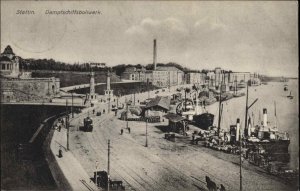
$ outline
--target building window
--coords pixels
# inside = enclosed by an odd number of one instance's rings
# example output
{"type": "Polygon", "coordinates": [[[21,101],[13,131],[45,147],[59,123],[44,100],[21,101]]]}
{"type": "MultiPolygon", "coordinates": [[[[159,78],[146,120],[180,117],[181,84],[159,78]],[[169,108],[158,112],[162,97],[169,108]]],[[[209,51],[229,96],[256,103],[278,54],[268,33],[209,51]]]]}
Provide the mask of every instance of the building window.
{"type": "Polygon", "coordinates": [[[2,64],[1,69],[4,70],[5,70],[5,64],[2,64]]]}

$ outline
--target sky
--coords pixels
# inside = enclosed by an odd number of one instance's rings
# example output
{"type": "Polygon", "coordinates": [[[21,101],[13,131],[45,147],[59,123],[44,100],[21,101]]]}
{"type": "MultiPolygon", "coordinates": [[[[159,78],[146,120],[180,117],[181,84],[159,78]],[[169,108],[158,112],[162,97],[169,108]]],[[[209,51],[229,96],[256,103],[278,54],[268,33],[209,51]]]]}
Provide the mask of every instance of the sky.
{"type": "Polygon", "coordinates": [[[157,61],[160,63],[175,62],[191,69],[213,69],[218,66],[228,70],[256,72],[268,75],[298,77],[298,1],[292,1],[264,1],[229,1],[225,2],[219,1],[62,1],[23,1],[1,1],[1,53],[7,45],[11,45],[15,53],[24,58],[52,58],[56,60],[69,63],[98,62],[105,62],[109,66],[120,64],[140,64],[145,65],[153,62],[153,39],[157,39],[157,61]],[[92,15],[53,15],[45,14],[47,10],[53,11],[68,10],[79,10],[100,11],[102,14],[92,15]],[[33,10],[35,14],[15,14],[19,10],[33,10]]]}

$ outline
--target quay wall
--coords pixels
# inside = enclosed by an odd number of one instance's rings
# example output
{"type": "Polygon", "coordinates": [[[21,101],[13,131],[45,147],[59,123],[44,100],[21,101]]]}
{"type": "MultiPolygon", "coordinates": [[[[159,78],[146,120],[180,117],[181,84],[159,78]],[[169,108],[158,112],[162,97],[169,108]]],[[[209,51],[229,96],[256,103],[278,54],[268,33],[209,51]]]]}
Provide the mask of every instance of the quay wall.
{"type": "Polygon", "coordinates": [[[63,190],[61,191],[68,190],[72,190],[71,186],[70,185],[62,171],[59,166],[55,158],[55,155],[51,150],[50,146],[53,136],[55,130],[52,127],[55,123],[57,123],[58,118],[51,124],[51,129],[46,138],[43,145],[43,149],[45,156],[45,158],[47,162],[52,175],[55,181],[58,188],[58,190],[63,190]]]}

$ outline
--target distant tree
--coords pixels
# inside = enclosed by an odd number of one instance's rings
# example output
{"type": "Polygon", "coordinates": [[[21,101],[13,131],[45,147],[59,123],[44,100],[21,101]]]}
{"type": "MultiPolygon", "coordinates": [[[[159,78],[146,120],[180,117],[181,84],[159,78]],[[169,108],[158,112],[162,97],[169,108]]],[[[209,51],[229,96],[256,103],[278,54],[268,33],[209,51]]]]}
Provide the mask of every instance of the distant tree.
{"type": "Polygon", "coordinates": [[[125,64],[121,64],[121,65],[114,66],[112,67],[112,71],[116,73],[116,75],[120,75],[119,76],[125,71],[126,67],[126,65],[125,64]]]}
{"type": "Polygon", "coordinates": [[[153,64],[148,64],[147,66],[146,64],[146,69],[149,70],[153,70],[154,68],[153,64]]]}

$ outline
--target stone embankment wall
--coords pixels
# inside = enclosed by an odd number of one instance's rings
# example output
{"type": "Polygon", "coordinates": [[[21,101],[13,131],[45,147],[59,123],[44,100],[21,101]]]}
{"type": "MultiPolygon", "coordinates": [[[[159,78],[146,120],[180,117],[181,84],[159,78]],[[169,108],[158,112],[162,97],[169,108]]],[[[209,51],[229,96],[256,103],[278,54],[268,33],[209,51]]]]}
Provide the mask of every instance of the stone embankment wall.
{"type": "Polygon", "coordinates": [[[60,80],[56,78],[35,78],[21,79],[17,79],[1,78],[1,101],[4,102],[8,102],[37,101],[48,101],[55,96],[59,94],[60,86],[60,80]]]}
{"type": "Polygon", "coordinates": [[[52,128],[54,124],[56,124],[58,119],[58,117],[50,126],[51,129],[43,144],[43,149],[45,156],[45,158],[49,166],[49,168],[59,190],[65,191],[66,190],[72,190],[71,186],[70,185],[62,171],[59,166],[55,158],[54,154],[51,150],[50,146],[53,135],[55,130],[52,128]]]}

